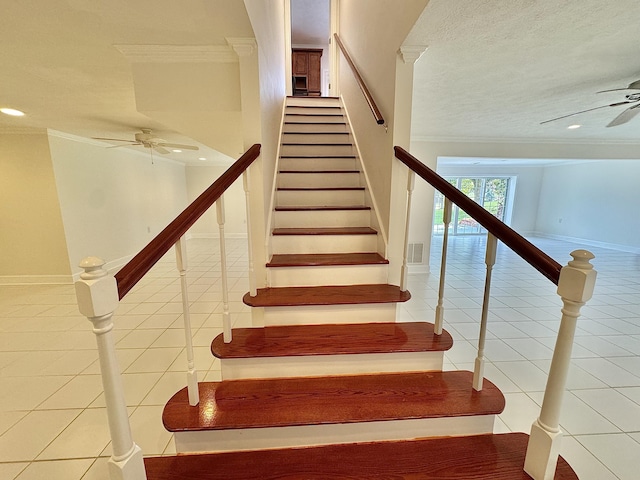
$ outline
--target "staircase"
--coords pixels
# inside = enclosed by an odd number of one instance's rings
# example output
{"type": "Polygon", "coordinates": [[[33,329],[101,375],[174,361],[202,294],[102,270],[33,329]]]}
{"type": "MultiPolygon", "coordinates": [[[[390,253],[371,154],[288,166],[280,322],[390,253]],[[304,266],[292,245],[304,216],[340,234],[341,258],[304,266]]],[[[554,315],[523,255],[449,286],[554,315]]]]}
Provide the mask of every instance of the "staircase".
{"type": "MultiPolygon", "coordinates": [[[[212,341],[212,353],[221,360],[222,382],[200,382],[200,404],[190,407],[186,388],[173,395],[164,409],[163,423],[174,435],[178,456],[145,459],[148,479],[381,478],[444,478],[503,479],[529,478],[522,470],[528,435],[520,434],[492,435],[494,419],[504,408],[504,395],[487,379],[479,392],[472,388],[473,373],[464,371],[442,371],[443,355],[454,343],[448,331],[436,336],[432,323],[396,321],[397,304],[409,300],[410,293],[387,283],[388,263],[373,204],[338,98],[288,98],[283,128],[271,241],[272,255],[267,265],[269,286],[258,290],[256,296],[245,295],[244,302],[255,310],[263,325],[233,330],[233,341],[225,343],[221,335],[212,341]]],[[[558,464],[556,478],[577,478],[562,458],[558,464]]]]}

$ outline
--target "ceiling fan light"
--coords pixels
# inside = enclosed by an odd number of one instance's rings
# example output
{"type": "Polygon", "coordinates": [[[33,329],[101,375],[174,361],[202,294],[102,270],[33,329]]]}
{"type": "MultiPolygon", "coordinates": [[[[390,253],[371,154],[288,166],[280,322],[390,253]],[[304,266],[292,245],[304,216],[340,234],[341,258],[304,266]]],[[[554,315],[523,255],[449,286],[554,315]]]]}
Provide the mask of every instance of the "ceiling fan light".
{"type": "Polygon", "coordinates": [[[202,161],[206,161],[207,160],[206,157],[199,157],[198,160],[202,161]]]}
{"type": "Polygon", "coordinates": [[[178,149],[173,149],[172,152],[177,153],[182,153],[182,150],[178,149]]]}
{"type": "Polygon", "coordinates": [[[567,129],[577,129],[581,127],[583,125],[578,124],[574,124],[569,126],[568,125],[567,129]]]}
{"type": "Polygon", "coordinates": [[[26,114],[25,113],[19,110],[11,108],[0,108],[0,112],[1,112],[7,115],[14,116],[23,116],[26,114]]]}

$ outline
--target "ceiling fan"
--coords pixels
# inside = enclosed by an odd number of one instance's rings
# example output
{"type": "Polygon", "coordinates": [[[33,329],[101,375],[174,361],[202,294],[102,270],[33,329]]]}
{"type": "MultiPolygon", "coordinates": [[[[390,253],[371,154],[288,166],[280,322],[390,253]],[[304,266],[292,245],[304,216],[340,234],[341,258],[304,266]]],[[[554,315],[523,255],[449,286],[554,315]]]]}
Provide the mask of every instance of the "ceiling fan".
{"type": "Polygon", "coordinates": [[[100,140],[120,142],[124,142],[129,145],[116,145],[108,148],[115,148],[123,146],[127,146],[140,145],[153,150],[161,154],[167,154],[171,153],[166,147],[174,149],[187,150],[199,150],[199,147],[190,145],[179,144],[173,143],[169,143],[153,134],[151,129],[142,128],[140,132],[134,135],[135,140],[129,140],[112,138],[96,137],[92,137],[93,139],[100,140]]]}
{"type": "MultiPolygon", "coordinates": [[[[625,96],[626,100],[581,111],[565,115],[541,122],[543,124],[551,122],[579,114],[607,107],[614,107],[632,104],[632,105],[623,111],[605,126],[609,127],[617,126],[628,122],[640,112],[640,92],[638,93],[630,93],[625,96]]],[[[629,84],[628,87],[600,91],[595,93],[601,93],[617,91],[632,90],[640,90],[640,79],[629,84]]]]}

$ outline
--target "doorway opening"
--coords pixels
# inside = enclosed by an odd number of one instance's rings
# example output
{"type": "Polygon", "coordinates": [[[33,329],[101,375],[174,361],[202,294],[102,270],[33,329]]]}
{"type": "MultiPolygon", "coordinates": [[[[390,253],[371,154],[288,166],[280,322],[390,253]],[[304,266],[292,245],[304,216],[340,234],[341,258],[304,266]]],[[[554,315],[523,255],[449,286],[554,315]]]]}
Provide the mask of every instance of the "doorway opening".
{"type": "Polygon", "coordinates": [[[291,36],[291,87],[293,96],[329,96],[330,80],[330,52],[329,48],[330,30],[330,0],[290,0],[291,36]]]}

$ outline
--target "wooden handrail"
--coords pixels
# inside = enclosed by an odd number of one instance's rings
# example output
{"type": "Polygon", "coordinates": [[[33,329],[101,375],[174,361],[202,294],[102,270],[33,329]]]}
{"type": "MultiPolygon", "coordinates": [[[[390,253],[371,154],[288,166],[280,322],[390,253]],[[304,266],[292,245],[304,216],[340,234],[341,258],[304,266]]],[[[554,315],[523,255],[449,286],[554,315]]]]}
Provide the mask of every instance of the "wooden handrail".
{"type": "Polygon", "coordinates": [[[205,191],[195,200],[129,262],[117,272],[115,276],[117,283],[119,298],[122,299],[155,264],[188,230],[221,196],[252,163],[259,156],[261,147],[258,143],[251,147],[205,191]]]}
{"type": "Polygon", "coordinates": [[[542,274],[557,285],[559,280],[561,265],[490,213],[477,203],[461,192],[442,177],[422,163],[401,147],[394,146],[395,156],[417,174],[477,221],[493,235],[501,241],[542,274]]]}
{"type": "Polygon", "coordinates": [[[358,84],[363,93],[368,104],[373,114],[377,124],[382,125],[386,123],[380,111],[364,81],[342,42],[337,33],[334,33],[335,40],[351,69],[358,84]]]}

